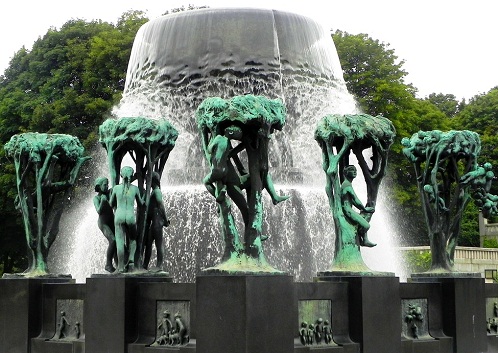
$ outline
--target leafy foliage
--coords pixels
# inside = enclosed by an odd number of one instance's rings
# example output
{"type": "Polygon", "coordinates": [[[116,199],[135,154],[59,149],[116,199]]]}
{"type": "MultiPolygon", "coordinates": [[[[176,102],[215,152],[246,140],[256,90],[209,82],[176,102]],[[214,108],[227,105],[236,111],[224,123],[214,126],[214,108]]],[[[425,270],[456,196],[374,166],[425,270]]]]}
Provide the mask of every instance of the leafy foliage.
{"type": "Polygon", "coordinates": [[[494,238],[487,239],[487,238],[483,240],[483,247],[486,248],[498,248],[498,240],[494,238]]]}
{"type": "Polygon", "coordinates": [[[408,273],[419,273],[428,271],[430,267],[431,263],[431,255],[430,251],[423,251],[411,250],[409,251],[405,251],[402,253],[404,262],[408,268],[407,267],[408,273]]]}
{"type": "Polygon", "coordinates": [[[468,204],[462,216],[461,225],[461,232],[460,236],[458,240],[458,245],[462,246],[479,247],[480,243],[479,227],[478,216],[479,211],[472,199],[468,204]]]}
{"type": "Polygon", "coordinates": [[[457,101],[455,95],[451,94],[435,93],[431,93],[425,100],[430,102],[433,104],[442,112],[448,117],[450,118],[454,117],[457,113],[463,109],[465,105],[465,99],[460,102],[457,101]]]}

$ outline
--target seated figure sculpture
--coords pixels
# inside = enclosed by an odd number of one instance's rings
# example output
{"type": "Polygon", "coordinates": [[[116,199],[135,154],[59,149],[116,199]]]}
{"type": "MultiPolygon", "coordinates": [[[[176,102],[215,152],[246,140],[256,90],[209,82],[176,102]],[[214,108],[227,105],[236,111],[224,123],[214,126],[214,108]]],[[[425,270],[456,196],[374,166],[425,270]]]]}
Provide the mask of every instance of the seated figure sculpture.
{"type": "Polygon", "coordinates": [[[163,316],[157,328],[159,330],[158,337],[154,345],[164,345],[168,343],[169,341],[169,336],[171,332],[172,328],[172,323],[170,319],[170,313],[167,309],[163,312],[163,316]]]}
{"type": "Polygon", "coordinates": [[[118,263],[117,272],[125,272],[125,268],[129,272],[134,271],[135,254],[137,246],[137,223],[134,208],[135,200],[139,206],[144,205],[144,200],[140,194],[140,189],[136,186],[131,184],[134,172],[133,168],[126,166],[121,169],[122,184],[116,185],[112,190],[110,199],[110,203],[115,209],[115,215],[114,220],[118,263]],[[125,243],[129,243],[129,252],[128,259],[125,259],[125,243]]]}
{"type": "Polygon", "coordinates": [[[345,179],[341,186],[341,200],[343,212],[350,224],[358,226],[358,234],[364,234],[362,239],[360,239],[360,245],[367,247],[373,247],[377,245],[368,240],[367,232],[370,227],[370,225],[368,221],[354,210],[352,206],[353,206],[367,213],[372,213],[376,210],[372,207],[365,207],[358,198],[352,186],[352,181],[357,175],[356,166],[350,165],[345,167],[343,172],[345,179]]]}

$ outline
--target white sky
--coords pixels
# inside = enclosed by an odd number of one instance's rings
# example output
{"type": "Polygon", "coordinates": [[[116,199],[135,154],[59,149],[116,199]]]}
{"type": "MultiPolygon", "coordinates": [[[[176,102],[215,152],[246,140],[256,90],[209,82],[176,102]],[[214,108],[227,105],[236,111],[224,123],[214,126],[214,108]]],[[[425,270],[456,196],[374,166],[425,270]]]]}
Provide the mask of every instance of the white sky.
{"type": "Polygon", "coordinates": [[[123,12],[131,9],[147,11],[148,18],[155,18],[167,10],[191,3],[198,6],[206,5],[210,7],[231,6],[253,6],[285,10],[312,17],[321,22],[329,29],[339,29],[353,34],[366,33],[373,38],[389,44],[399,58],[405,60],[404,68],[409,74],[406,80],[419,90],[419,97],[424,97],[433,92],[449,94],[468,99],[477,94],[485,93],[498,84],[498,0],[307,0],[303,1],[281,0],[192,0],[188,1],[166,0],[122,0],[116,1],[96,0],[44,0],[0,0],[0,11],[2,17],[0,24],[0,72],[3,73],[14,53],[24,45],[29,49],[37,38],[44,35],[51,26],[58,28],[72,18],[99,19],[114,23],[123,12]]]}

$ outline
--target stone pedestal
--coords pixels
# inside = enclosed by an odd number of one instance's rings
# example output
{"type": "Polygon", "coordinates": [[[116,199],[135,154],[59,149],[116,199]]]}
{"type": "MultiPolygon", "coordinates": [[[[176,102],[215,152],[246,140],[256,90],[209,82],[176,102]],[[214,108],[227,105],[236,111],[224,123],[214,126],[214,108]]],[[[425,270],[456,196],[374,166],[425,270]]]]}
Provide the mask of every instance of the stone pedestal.
{"type": "Polygon", "coordinates": [[[337,352],[346,353],[358,353],[360,350],[360,345],[351,341],[349,334],[349,318],[348,309],[349,305],[348,290],[348,283],[344,282],[320,282],[316,283],[295,283],[296,290],[295,317],[297,317],[295,332],[295,353],[317,351],[321,353],[337,352]],[[332,342],[326,342],[323,333],[318,343],[316,337],[311,344],[307,343],[304,346],[300,336],[300,331],[303,322],[310,324],[316,324],[319,317],[322,321],[322,333],[325,321],[329,322],[332,333],[332,342]]]}
{"type": "Polygon", "coordinates": [[[2,352],[15,353],[29,353],[31,349],[30,344],[32,338],[37,336],[41,333],[42,325],[43,299],[42,292],[42,285],[49,283],[66,283],[72,281],[70,278],[5,278],[0,280],[0,347],[2,352]]]}
{"type": "Polygon", "coordinates": [[[141,283],[139,288],[138,317],[138,338],[135,342],[128,345],[128,353],[162,353],[169,352],[186,353],[195,352],[196,330],[195,325],[196,321],[196,295],[194,283],[141,283]],[[189,341],[187,344],[179,345],[170,345],[166,344],[158,346],[154,346],[155,342],[159,339],[160,331],[158,327],[166,309],[170,314],[169,319],[174,326],[176,312],[181,315],[182,321],[186,328],[189,341]]]}
{"type": "Polygon", "coordinates": [[[402,353],[453,353],[453,339],[444,334],[443,325],[443,310],[442,306],[443,300],[441,287],[441,283],[400,283],[400,295],[402,303],[401,323],[402,327],[402,353]],[[410,321],[406,320],[409,313],[409,304],[418,306],[422,315],[421,319],[414,318],[410,321]],[[411,325],[417,325],[418,338],[414,337],[411,325]]]}
{"type": "Polygon", "coordinates": [[[127,344],[135,341],[138,336],[138,313],[139,287],[140,283],[161,282],[171,282],[171,277],[154,277],[95,275],[86,280],[85,322],[87,322],[85,340],[85,351],[93,353],[122,353],[127,351],[127,344]]]}
{"type": "MultiPolygon", "coordinates": [[[[494,283],[486,283],[485,286],[485,292],[486,320],[492,320],[498,317],[498,313],[495,309],[495,305],[498,301],[498,284],[494,283]]],[[[489,331],[487,331],[487,346],[488,348],[487,353],[498,353],[498,327],[489,327],[489,331]]]]}
{"type": "Polygon", "coordinates": [[[460,353],[466,353],[485,352],[487,348],[486,325],[486,318],[484,301],[484,279],[477,277],[465,277],[461,275],[453,278],[450,274],[446,277],[431,275],[418,274],[412,275],[411,282],[435,282],[441,284],[442,297],[443,323],[443,330],[446,335],[453,338],[454,351],[460,353]]]}
{"type": "Polygon", "coordinates": [[[294,294],[293,277],[285,275],[277,276],[265,275],[259,276],[243,275],[239,276],[208,275],[197,277],[197,348],[196,353],[221,353],[225,352],[250,353],[289,353],[294,351],[294,337],[297,321],[294,315],[295,296],[294,294]]]}
{"type": "Polygon", "coordinates": [[[352,341],[361,343],[361,353],[399,353],[401,350],[401,330],[400,319],[401,315],[399,291],[399,278],[392,276],[335,276],[328,272],[318,274],[317,281],[347,282],[349,285],[349,334],[352,341]]]}
{"type": "Polygon", "coordinates": [[[42,329],[40,334],[35,338],[31,339],[31,353],[81,353],[85,352],[85,324],[83,315],[84,311],[85,289],[85,284],[76,284],[72,283],[58,284],[43,284],[43,306],[42,329]],[[59,330],[61,317],[60,312],[64,312],[67,323],[63,330],[59,330]],[[61,340],[57,336],[58,332],[62,333],[61,340]]]}

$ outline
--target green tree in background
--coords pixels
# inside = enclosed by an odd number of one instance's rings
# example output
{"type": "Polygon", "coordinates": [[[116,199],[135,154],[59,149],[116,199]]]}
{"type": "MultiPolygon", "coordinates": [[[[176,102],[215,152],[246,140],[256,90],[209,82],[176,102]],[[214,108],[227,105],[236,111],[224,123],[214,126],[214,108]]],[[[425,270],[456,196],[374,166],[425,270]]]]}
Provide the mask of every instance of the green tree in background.
{"type": "MultiPolygon", "coordinates": [[[[470,99],[466,106],[455,117],[452,122],[455,129],[466,129],[474,131],[480,135],[482,144],[482,148],[479,163],[490,162],[494,165],[496,174],[498,174],[496,167],[498,167],[498,87],[496,87],[484,94],[477,95],[470,99]]],[[[498,185],[494,184],[492,191],[494,194],[498,194],[498,185]]]]}
{"type": "Polygon", "coordinates": [[[437,107],[440,111],[444,113],[447,117],[452,118],[460,111],[464,108],[466,104],[464,99],[460,102],[457,100],[455,95],[451,94],[435,93],[431,93],[425,100],[429,101],[437,107]]]}

